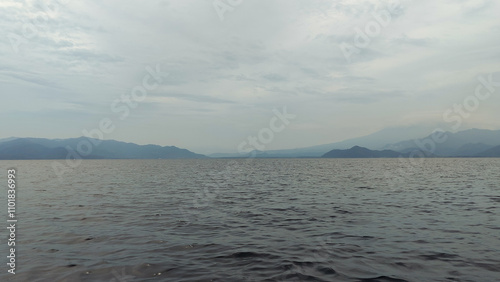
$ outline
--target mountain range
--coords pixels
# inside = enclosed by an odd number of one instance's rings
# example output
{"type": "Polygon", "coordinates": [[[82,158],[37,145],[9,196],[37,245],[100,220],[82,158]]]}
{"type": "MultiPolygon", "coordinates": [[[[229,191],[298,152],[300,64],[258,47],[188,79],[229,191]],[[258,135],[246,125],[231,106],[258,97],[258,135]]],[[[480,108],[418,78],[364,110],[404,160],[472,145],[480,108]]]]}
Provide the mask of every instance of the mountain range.
{"type": "Polygon", "coordinates": [[[351,148],[346,150],[339,149],[335,149],[328,152],[323,155],[322,158],[397,158],[401,156],[406,157],[410,155],[408,154],[403,155],[403,154],[395,151],[389,150],[371,150],[363,147],[357,146],[351,148]]]}
{"type": "Polygon", "coordinates": [[[447,132],[441,132],[439,138],[433,137],[433,133],[424,138],[403,141],[387,145],[382,148],[402,152],[408,152],[417,149],[424,150],[429,150],[436,155],[444,157],[462,157],[481,156],[482,153],[496,146],[500,146],[500,130],[470,129],[455,133],[447,132]],[[443,139],[445,142],[439,142],[439,139],[443,139]]]}
{"type": "MultiPolygon", "coordinates": [[[[423,128],[391,128],[382,130],[366,136],[346,140],[334,143],[294,149],[259,151],[255,150],[246,154],[211,154],[211,158],[301,158],[305,157],[320,158],[367,158],[382,157],[386,158],[404,156],[408,156],[415,151],[423,153],[428,157],[500,157],[500,130],[470,129],[454,133],[441,131],[435,131],[425,137],[411,137],[423,132],[423,128]]],[[[0,139],[0,160],[25,159],[66,159],[72,149],[74,153],[78,151],[83,159],[192,159],[209,158],[206,156],[173,146],[145,145],[140,145],[112,140],[99,140],[85,137],[66,139],[21,138],[12,137],[10,138],[0,139]],[[81,146],[85,141],[88,146],[81,146]]]]}
{"type": "Polygon", "coordinates": [[[357,146],[372,150],[390,150],[406,155],[414,151],[425,153],[426,156],[449,157],[484,157],[488,156],[495,157],[495,147],[500,145],[500,130],[472,129],[461,131],[456,133],[448,132],[440,132],[440,139],[436,139],[435,134],[432,129],[423,127],[409,127],[407,128],[390,128],[381,130],[372,134],[339,142],[302,148],[281,150],[255,151],[245,154],[215,154],[209,155],[210,157],[225,158],[246,158],[250,157],[263,158],[282,158],[321,157],[327,152],[334,150],[347,150],[357,146]]]}
{"type": "Polygon", "coordinates": [[[258,157],[274,158],[293,157],[320,157],[327,152],[334,149],[348,149],[357,146],[365,147],[374,150],[381,149],[388,144],[396,143],[403,140],[419,138],[425,134],[433,131],[431,130],[435,127],[422,125],[412,125],[414,126],[402,127],[397,127],[387,128],[365,136],[349,139],[338,142],[320,145],[306,147],[293,149],[274,150],[264,151],[255,151],[243,156],[237,153],[213,154],[208,156],[217,158],[224,157],[247,157],[251,155],[258,157]]]}
{"type": "Polygon", "coordinates": [[[496,146],[488,150],[482,152],[476,155],[479,157],[489,157],[500,158],[500,146],[496,146]]]}
{"type": "Polygon", "coordinates": [[[83,159],[192,159],[207,158],[206,156],[173,146],[145,145],[140,145],[112,140],[100,140],[83,137],[78,138],[64,139],[24,138],[8,138],[0,140],[0,160],[12,160],[16,159],[20,160],[31,159],[65,159],[70,154],[77,154],[83,159]]]}

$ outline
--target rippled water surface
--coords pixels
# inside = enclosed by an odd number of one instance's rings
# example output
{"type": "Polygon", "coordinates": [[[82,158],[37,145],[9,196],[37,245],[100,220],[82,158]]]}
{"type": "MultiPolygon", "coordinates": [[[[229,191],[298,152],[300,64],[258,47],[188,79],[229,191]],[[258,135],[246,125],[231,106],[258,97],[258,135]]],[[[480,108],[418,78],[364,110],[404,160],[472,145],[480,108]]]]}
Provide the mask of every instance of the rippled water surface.
{"type": "MultiPolygon", "coordinates": [[[[6,168],[17,168],[18,184],[17,275],[7,274],[7,232],[5,228],[0,250],[4,260],[0,281],[114,281],[119,282],[142,281],[500,281],[500,159],[428,159],[421,163],[388,159],[252,159],[242,160],[89,160],[58,178],[52,168],[53,161],[0,161],[2,187],[6,187],[6,168]]],[[[1,196],[2,206],[6,207],[6,188],[1,196]]]]}

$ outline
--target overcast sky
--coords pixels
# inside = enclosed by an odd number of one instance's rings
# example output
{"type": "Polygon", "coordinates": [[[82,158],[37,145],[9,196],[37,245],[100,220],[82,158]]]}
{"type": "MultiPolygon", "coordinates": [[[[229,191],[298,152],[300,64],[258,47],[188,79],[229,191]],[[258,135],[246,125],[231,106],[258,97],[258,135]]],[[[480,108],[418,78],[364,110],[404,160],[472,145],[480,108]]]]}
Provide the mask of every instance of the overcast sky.
{"type": "MultiPolygon", "coordinates": [[[[0,44],[0,138],[13,136],[24,137],[67,138],[81,136],[83,130],[97,129],[102,119],[109,118],[116,127],[103,138],[146,144],[173,145],[203,153],[235,151],[239,143],[267,128],[274,115],[273,108],[297,116],[266,145],[266,149],[291,148],[329,143],[368,134],[388,127],[443,123],[443,113],[475,93],[479,77],[500,71],[500,1],[488,0],[359,1],[355,0],[331,1],[256,0],[136,1],[4,1],[0,1],[0,29],[3,35],[0,44]],[[144,78],[152,85],[142,101],[113,102],[142,87],[144,78]],[[149,74],[148,69],[160,69],[159,85],[149,74]],[[44,7],[41,2],[52,3],[44,7]]],[[[500,87],[491,97],[480,101],[459,129],[473,127],[500,129],[500,87]]],[[[498,72],[492,79],[500,82],[498,72]]]]}

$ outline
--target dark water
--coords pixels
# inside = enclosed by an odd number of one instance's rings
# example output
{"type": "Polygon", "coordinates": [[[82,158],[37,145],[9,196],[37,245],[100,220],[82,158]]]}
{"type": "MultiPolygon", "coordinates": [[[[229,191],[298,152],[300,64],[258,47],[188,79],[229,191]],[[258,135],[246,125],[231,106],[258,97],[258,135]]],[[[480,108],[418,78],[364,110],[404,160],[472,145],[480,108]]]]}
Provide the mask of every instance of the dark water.
{"type": "MultiPolygon", "coordinates": [[[[58,180],[51,167],[52,161],[0,161],[2,186],[6,187],[6,168],[14,166],[18,171],[18,188],[17,272],[15,276],[7,273],[7,241],[2,239],[0,251],[3,259],[0,281],[354,281],[500,281],[500,159],[430,159],[414,165],[394,159],[365,160],[319,159],[263,159],[255,160],[121,160],[86,161],[58,180]]],[[[1,200],[4,207],[7,193],[3,190],[1,200]]]]}

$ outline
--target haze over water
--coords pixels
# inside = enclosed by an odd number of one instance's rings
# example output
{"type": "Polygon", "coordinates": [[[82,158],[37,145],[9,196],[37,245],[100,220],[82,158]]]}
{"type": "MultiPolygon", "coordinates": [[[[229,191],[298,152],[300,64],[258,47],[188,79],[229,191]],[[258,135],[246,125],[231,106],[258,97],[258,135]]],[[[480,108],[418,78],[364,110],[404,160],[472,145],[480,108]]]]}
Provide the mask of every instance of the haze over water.
{"type": "MultiPolygon", "coordinates": [[[[498,281],[500,277],[500,159],[426,159],[423,164],[401,176],[397,176],[401,163],[395,159],[252,159],[242,160],[86,160],[72,173],[65,174],[61,183],[52,171],[51,161],[1,161],[0,168],[15,167],[18,172],[18,268],[15,276],[3,271],[0,277],[2,281],[428,281],[498,281]]],[[[6,244],[2,244],[2,253],[7,253],[6,244]]]]}

